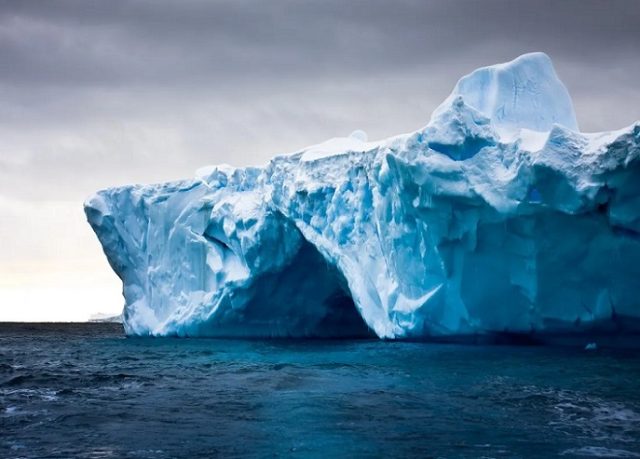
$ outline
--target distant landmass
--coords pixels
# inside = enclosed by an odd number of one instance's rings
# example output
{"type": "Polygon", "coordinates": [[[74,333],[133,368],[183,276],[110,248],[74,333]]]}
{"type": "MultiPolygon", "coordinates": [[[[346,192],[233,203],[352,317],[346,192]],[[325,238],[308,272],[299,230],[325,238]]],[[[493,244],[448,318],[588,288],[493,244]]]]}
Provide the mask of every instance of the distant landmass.
{"type": "Polygon", "coordinates": [[[123,319],[122,314],[115,315],[102,313],[98,313],[90,315],[88,322],[109,323],[122,323],[123,319]]]}

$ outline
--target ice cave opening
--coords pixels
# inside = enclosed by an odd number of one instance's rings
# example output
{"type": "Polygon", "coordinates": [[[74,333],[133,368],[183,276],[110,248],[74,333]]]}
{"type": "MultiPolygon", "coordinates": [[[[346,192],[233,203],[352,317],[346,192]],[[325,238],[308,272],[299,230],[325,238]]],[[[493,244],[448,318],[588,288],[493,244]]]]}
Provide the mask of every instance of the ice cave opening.
{"type": "Polygon", "coordinates": [[[299,248],[288,264],[258,276],[245,286],[235,289],[223,298],[216,313],[208,320],[198,325],[198,329],[194,331],[197,336],[269,338],[273,337],[308,338],[375,338],[375,334],[367,326],[352,299],[345,278],[336,267],[328,262],[311,243],[302,238],[299,248]]]}

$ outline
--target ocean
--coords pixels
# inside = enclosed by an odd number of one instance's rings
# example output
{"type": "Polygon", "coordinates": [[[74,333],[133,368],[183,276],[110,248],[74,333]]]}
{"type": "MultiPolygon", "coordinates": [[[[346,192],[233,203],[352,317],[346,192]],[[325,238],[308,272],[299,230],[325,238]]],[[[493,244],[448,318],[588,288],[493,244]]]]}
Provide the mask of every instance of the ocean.
{"type": "Polygon", "coordinates": [[[640,352],[602,349],[591,351],[570,347],[456,345],[368,340],[351,341],[283,340],[145,339],[124,337],[121,324],[0,324],[0,458],[99,458],[368,457],[475,458],[640,457],[640,352]]]}

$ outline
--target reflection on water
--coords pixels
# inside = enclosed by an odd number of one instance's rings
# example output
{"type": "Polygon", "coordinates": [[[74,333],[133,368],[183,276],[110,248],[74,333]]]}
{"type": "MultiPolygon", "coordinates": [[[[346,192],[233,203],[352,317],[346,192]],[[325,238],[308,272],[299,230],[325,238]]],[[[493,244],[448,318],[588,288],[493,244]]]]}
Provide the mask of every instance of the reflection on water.
{"type": "Polygon", "coordinates": [[[640,457],[640,357],[636,351],[586,351],[562,348],[452,345],[369,341],[255,341],[152,339],[125,339],[118,324],[20,325],[0,324],[0,457],[155,458],[182,457],[374,457],[640,457]]]}

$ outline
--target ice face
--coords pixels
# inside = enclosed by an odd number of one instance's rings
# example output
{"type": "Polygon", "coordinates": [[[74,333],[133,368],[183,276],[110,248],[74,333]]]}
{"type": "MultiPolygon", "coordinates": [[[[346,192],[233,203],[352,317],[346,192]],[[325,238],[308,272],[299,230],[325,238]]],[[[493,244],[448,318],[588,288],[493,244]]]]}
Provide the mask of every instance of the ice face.
{"type": "Polygon", "coordinates": [[[611,133],[585,134],[578,132],[570,99],[546,55],[535,52],[505,64],[481,69],[463,78],[426,127],[416,132],[372,143],[361,130],[287,156],[276,157],[264,168],[217,166],[199,169],[196,179],[159,185],[122,187],[100,191],[85,202],[85,211],[112,267],[123,280],[125,301],[124,322],[127,333],[135,335],[286,337],[377,336],[381,338],[440,338],[502,334],[534,335],[640,331],[640,304],[636,288],[640,273],[640,123],[611,133]]]}

